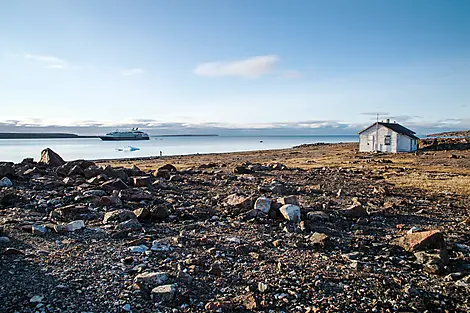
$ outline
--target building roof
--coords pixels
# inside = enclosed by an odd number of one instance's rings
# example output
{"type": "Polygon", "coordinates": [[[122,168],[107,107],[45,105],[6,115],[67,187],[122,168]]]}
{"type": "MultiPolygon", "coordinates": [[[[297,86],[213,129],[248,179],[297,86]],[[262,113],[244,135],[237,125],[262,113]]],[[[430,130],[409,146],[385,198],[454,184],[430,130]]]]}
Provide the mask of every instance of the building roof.
{"type": "Polygon", "coordinates": [[[415,137],[415,132],[397,123],[376,122],[376,123],[374,123],[370,126],[360,132],[359,133],[359,134],[371,128],[372,127],[376,126],[377,123],[380,125],[384,126],[400,134],[405,135],[411,138],[415,139],[419,139],[416,135],[415,137]]]}

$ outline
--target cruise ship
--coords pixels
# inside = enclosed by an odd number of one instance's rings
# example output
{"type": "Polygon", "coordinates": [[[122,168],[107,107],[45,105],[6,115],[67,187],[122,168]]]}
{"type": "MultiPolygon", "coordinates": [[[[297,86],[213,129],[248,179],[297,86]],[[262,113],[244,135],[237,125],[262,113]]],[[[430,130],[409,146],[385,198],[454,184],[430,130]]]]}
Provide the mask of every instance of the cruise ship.
{"type": "Polygon", "coordinates": [[[104,141],[118,141],[137,140],[149,140],[150,138],[148,134],[142,131],[138,130],[138,128],[133,128],[129,131],[116,131],[108,133],[104,136],[100,136],[100,138],[104,141]]]}

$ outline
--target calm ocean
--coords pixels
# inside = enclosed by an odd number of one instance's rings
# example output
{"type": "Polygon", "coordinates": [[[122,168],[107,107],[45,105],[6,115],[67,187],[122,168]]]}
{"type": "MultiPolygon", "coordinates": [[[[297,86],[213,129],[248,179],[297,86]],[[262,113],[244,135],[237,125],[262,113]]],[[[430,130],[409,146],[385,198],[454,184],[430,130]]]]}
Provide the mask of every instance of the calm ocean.
{"type": "Polygon", "coordinates": [[[92,160],[97,159],[104,159],[157,156],[162,152],[164,156],[175,155],[214,153],[290,148],[296,145],[323,142],[327,143],[350,142],[358,141],[358,135],[348,135],[344,136],[225,136],[203,137],[153,137],[148,141],[136,141],[106,142],[102,141],[98,138],[68,139],[0,139],[0,161],[8,161],[19,162],[27,157],[32,157],[37,161],[40,157],[41,150],[48,147],[60,154],[65,160],[86,159],[92,160]],[[116,150],[130,145],[141,149],[132,152],[116,150]]]}

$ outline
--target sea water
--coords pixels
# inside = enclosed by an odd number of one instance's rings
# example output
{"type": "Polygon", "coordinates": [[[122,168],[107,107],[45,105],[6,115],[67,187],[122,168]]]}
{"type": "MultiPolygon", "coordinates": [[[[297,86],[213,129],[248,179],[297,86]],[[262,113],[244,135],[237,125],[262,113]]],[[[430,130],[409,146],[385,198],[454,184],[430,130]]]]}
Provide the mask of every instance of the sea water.
{"type": "Polygon", "coordinates": [[[358,142],[358,135],[338,136],[211,136],[153,137],[147,141],[103,141],[98,138],[47,139],[0,139],[0,161],[8,161],[19,162],[25,158],[30,157],[39,160],[41,151],[45,148],[51,148],[66,160],[85,159],[91,160],[159,156],[161,151],[163,156],[178,155],[215,153],[248,151],[291,148],[298,145],[322,142],[327,143],[350,142],[358,142]],[[130,146],[141,149],[136,151],[119,151],[117,149],[130,146]]]}

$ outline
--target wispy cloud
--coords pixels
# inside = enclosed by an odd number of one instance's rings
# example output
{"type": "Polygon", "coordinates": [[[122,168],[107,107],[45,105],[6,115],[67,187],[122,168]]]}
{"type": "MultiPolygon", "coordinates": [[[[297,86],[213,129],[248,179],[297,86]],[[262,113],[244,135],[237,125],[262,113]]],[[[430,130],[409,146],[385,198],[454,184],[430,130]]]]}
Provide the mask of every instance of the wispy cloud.
{"type": "Polygon", "coordinates": [[[133,68],[129,69],[125,69],[121,70],[121,74],[125,76],[141,75],[142,74],[145,72],[143,69],[139,68],[133,68]]]}
{"type": "Polygon", "coordinates": [[[36,55],[30,54],[25,54],[24,57],[29,60],[31,60],[41,65],[46,68],[59,69],[68,69],[70,68],[70,64],[65,60],[54,56],[36,55]]]}
{"type": "Polygon", "coordinates": [[[302,77],[302,73],[298,71],[294,70],[288,70],[290,71],[286,71],[280,75],[281,78],[290,79],[297,79],[302,77]]]}
{"type": "MultiPolygon", "coordinates": [[[[248,134],[283,135],[290,134],[294,135],[305,134],[355,134],[371,124],[366,122],[362,123],[356,123],[334,120],[312,120],[248,124],[217,123],[213,122],[194,123],[148,119],[134,119],[118,121],[79,120],[45,120],[33,118],[21,120],[0,120],[0,132],[68,132],[82,134],[101,134],[109,130],[124,129],[135,127],[145,130],[152,134],[169,134],[214,133],[223,135],[240,134],[248,134]]],[[[437,121],[410,121],[403,124],[421,135],[433,132],[470,129],[470,117],[460,119],[449,119],[437,121]]]]}
{"type": "Polygon", "coordinates": [[[227,76],[232,76],[250,78],[257,78],[267,74],[273,71],[280,59],[277,55],[266,55],[264,56],[258,56],[246,59],[235,61],[219,61],[199,64],[194,70],[195,75],[214,77],[227,76]]]}

